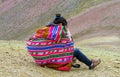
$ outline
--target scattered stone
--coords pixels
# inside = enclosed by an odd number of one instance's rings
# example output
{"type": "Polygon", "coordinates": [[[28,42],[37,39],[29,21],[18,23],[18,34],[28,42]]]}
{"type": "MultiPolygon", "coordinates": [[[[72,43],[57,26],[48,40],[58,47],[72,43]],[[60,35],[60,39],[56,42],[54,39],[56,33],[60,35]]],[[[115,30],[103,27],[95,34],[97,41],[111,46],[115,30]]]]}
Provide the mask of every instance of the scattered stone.
{"type": "Polygon", "coordinates": [[[34,70],[29,70],[32,71],[34,70]]]}
{"type": "Polygon", "coordinates": [[[27,61],[27,59],[24,59],[24,61],[27,61]]]}
{"type": "Polygon", "coordinates": [[[7,54],[9,54],[9,52],[4,52],[7,54]]]}
{"type": "Polygon", "coordinates": [[[13,73],[17,73],[16,69],[15,71],[14,69],[13,73]]]}
{"type": "Polygon", "coordinates": [[[120,64],[120,61],[114,61],[115,64],[120,64]]]}
{"type": "Polygon", "coordinates": [[[119,59],[116,59],[116,61],[120,61],[119,59]]]}
{"type": "Polygon", "coordinates": [[[118,66],[114,66],[114,68],[120,69],[120,67],[118,66]]]}

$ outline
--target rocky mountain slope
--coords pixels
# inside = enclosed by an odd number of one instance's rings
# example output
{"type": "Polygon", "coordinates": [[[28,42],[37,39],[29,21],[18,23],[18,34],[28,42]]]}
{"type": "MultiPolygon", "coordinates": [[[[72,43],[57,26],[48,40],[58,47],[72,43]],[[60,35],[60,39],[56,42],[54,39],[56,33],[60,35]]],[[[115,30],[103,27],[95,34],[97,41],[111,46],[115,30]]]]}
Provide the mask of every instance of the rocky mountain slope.
{"type": "Polygon", "coordinates": [[[72,17],[69,23],[70,23],[69,26],[70,24],[70,29],[72,33],[77,39],[82,38],[80,39],[85,38],[100,36],[108,36],[115,35],[120,36],[120,7],[119,9],[120,5],[120,0],[116,0],[114,1],[113,1],[99,5],[91,8],[85,12],[74,17],[72,17]]]}
{"type": "Polygon", "coordinates": [[[64,17],[68,19],[69,23],[70,30],[72,31],[72,36],[73,34],[74,38],[83,38],[90,37],[98,35],[105,35],[111,33],[119,34],[119,27],[120,13],[119,9],[120,5],[120,0],[91,0],[93,1],[87,0],[45,0],[22,0],[0,0],[0,40],[24,40],[34,33],[35,30],[43,26],[46,22],[51,21],[56,13],[61,13],[64,17]]]}

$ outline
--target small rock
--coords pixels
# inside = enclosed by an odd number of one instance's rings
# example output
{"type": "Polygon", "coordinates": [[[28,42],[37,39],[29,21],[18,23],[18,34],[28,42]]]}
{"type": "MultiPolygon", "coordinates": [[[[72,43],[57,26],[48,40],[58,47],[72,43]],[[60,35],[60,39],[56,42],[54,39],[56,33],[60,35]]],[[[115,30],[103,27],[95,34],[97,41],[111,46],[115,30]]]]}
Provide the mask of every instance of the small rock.
{"type": "Polygon", "coordinates": [[[9,52],[4,52],[7,54],[9,54],[9,52]]]}
{"type": "Polygon", "coordinates": [[[120,61],[119,59],[116,59],[116,61],[120,61]]]}
{"type": "Polygon", "coordinates": [[[29,70],[32,71],[34,70],[29,70]]]}
{"type": "Polygon", "coordinates": [[[24,61],[27,61],[25,58],[24,61]]]}

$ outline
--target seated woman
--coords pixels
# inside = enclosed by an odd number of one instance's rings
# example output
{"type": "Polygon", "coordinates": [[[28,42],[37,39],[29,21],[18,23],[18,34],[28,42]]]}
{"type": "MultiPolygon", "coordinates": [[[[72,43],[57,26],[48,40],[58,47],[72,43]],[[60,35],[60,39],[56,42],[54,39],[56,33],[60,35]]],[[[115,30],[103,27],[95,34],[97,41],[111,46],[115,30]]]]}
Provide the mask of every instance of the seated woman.
{"type": "Polygon", "coordinates": [[[66,19],[59,14],[56,14],[56,16],[52,23],[48,23],[45,28],[40,29],[37,31],[36,32],[33,37],[30,38],[27,42],[27,47],[28,51],[33,58],[34,58],[36,63],[44,67],[45,66],[59,70],[64,71],[69,71],[71,67],[71,66],[75,67],[79,67],[78,63],[77,65],[72,65],[72,59],[73,61],[76,58],[80,61],[86,64],[89,68],[90,69],[92,69],[96,67],[101,62],[100,59],[96,60],[89,60],[78,48],[74,48],[73,40],[71,36],[70,32],[68,28],[66,19]]]}

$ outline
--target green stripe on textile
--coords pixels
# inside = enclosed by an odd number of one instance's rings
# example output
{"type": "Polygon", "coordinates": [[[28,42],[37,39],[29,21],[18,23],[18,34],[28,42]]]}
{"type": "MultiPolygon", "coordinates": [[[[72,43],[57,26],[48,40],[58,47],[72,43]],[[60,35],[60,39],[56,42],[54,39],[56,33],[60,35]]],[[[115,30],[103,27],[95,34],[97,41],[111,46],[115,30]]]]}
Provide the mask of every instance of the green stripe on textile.
{"type": "Polygon", "coordinates": [[[33,57],[34,59],[45,60],[43,59],[48,59],[49,57],[50,56],[47,56],[43,57],[33,57]]]}
{"type": "Polygon", "coordinates": [[[51,55],[49,56],[53,58],[57,57],[61,57],[61,54],[56,54],[58,55],[51,55]]]}
{"type": "Polygon", "coordinates": [[[73,53],[71,51],[70,53],[58,54],[53,54],[49,56],[53,58],[57,57],[68,56],[73,55],[73,53]]]}
{"type": "Polygon", "coordinates": [[[63,27],[62,29],[64,33],[68,33],[67,32],[64,26],[63,27]]]}
{"type": "Polygon", "coordinates": [[[62,37],[62,32],[63,28],[64,28],[62,25],[62,30],[61,29],[59,36],[60,34],[60,39],[57,41],[60,41],[62,37]]]}
{"type": "Polygon", "coordinates": [[[73,53],[65,53],[65,56],[73,55],[73,53]]]}

